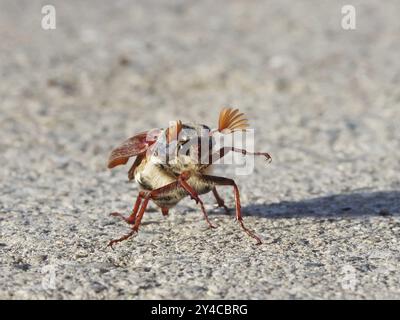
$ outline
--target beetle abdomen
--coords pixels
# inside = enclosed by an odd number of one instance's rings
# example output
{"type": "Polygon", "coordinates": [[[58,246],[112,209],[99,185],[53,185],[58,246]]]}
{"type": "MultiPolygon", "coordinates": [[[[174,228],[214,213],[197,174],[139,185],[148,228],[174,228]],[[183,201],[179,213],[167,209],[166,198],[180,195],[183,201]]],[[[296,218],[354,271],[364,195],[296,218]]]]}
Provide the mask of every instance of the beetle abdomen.
{"type": "MultiPolygon", "coordinates": [[[[149,191],[155,190],[169,184],[177,181],[177,177],[171,174],[164,168],[151,162],[147,162],[144,164],[139,166],[135,172],[135,179],[142,189],[149,191]]],[[[156,198],[152,198],[154,202],[161,207],[165,207],[169,208],[177,204],[179,201],[188,196],[188,192],[181,187],[177,187],[172,190],[159,194],[156,198]]],[[[211,191],[214,185],[201,178],[201,176],[193,171],[193,175],[186,182],[195,190],[197,194],[203,194],[211,191]]]]}
{"type": "MultiPolygon", "coordinates": [[[[174,206],[180,201],[189,195],[189,194],[186,190],[181,187],[177,187],[177,188],[167,192],[161,194],[152,200],[160,207],[165,207],[169,208],[174,206]]],[[[198,195],[203,194],[210,192],[214,186],[214,184],[208,182],[198,176],[192,176],[186,181],[198,195]]]]}

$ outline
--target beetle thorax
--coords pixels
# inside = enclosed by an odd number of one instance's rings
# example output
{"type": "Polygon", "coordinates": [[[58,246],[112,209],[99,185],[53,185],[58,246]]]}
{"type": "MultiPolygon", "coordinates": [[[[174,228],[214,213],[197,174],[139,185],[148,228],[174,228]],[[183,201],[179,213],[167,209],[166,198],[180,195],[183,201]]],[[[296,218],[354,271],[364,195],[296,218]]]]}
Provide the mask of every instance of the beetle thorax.
{"type": "Polygon", "coordinates": [[[212,149],[213,141],[209,133],[210,131],[208,127],[204,125],[194,124],[182,124],[182,130],[173,138],[167,142],[166,135],[161,135],[157,141],[149,156],[150,161],[162,168],[175,174],[179,174],[185,171],[198,172],[209,166],[208,162],[204,162],[201,155],[212,149]]]}

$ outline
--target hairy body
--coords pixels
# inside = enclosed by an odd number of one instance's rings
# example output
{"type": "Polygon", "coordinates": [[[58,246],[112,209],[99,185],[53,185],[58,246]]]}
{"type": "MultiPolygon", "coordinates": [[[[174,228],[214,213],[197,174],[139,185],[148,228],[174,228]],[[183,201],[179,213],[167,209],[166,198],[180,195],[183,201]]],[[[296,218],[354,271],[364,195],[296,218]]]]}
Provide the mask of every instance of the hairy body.
{"type": "Polygon", "coordinates": [[[239,190],[234,180],[210,175],[214,159],[220,159],[229,152],[239,152],[244,155],[261,155],[270,160],[269,153],[251,152],[233,147],[223,147],[215,152],[213,148],[215,144],[214,136],[217,132],[225,135],[232,133],[236,130],[244,130],[247,126],[247,121],[239,111],[228,108],[221,111],[217,130],[211,130],[206,125],[198,124],[183,124],[178,120],[166,129],[155,129],[140,133],[130,138],[113,150],[110,156],[108,166],[110,168],[127,163],[130,157],[137,156],[128,173],[129,180],[134,180],[140,185],[140,191],[130,216],[126,217],[119,213],[115,212],[110,215],[119,217],[133,226],[131,231],[120,238],[110,241],[109,246],[127,239],[139,230],[140,223],[150,199],[160,207],[163,215],[167,215],[170,208],[174,206],[188,195],[199,204],[206,221],[211,228],[216,228],[209,220],[203,203],[199,196],[212,191],[217,201],[218,206],[223,207],[228,212],[223,200],[217,193],[216,186],[232,186],[234,191],[236,210],[236,219],[247,234],[257,240],[257,244],[261,244],[261,239],[244,226],[241,211],[239,190]]]}
{"type": "MultiPolygon", "coordinates": [[[[203,167],[200,172],[197,164],[178,164],[174,171],[171,170],[163,164],[157,163],[157,159],[151,158],[148,160],[143,160],[134,172],[134,179],[140,186],[143,191],[152,191],[158,189],[176,181],[177,181],[179,174],[185,172],[189,176],[186,182],[200,195],[210,192],[214,188],[215,184],[203,178],[203,175],[207,175],[211,173],[211,166],[203,167]]],[[[182,188],[177,188],[175,189],[166,191],[159,194],[157,198],[152,200],[160,207],[163,208],[171,208],[188,195],[187,191],[182,188]]]]}

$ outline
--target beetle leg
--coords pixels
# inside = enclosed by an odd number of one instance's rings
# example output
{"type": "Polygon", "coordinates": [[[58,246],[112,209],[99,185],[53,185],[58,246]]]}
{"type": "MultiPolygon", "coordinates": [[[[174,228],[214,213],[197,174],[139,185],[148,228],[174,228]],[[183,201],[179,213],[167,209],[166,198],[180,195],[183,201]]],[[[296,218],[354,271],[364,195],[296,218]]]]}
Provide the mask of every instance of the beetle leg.
{"type": "Polygon", "coordinates": [[[270,153],[264,152],[250,152],[244,149],[232,148],[231,149],[232,151],[242,153],[244,155],[251,155],[260,156],[264,156],[269,163],[273,162],[272,161],[272,157],[268,154],[270,153]]]}
{"type": "Polygon", "coordinates": [[[135,234],[136,231],[132,229],[129,233],[117,239],[114,239],[109,242],[107,246],[107,247],[111,247],[113,250],[113,245],[116,243],[121,242],[128,239],[135,234]]]}
{"type": "Polygon", "coordinates": [[[235,199],[236,211],[236,218],[237,220],[240,224],[242,228],[248,235],[256,240],[258,245],[262,243],[259,237],[257,236],[250,230],[245,226],[242,217],[241,212],[240,197],[239,190],[234,180],[228,178],[215,176],[203,175],[203,178],[218,185],[224,185],[233,186],[234,190],[235,199]]]}
{"type": "Polygon", "coordinates": [[[138,232],[142,217],[143,217],[145,210],[147,207],[149,200],[156,197],[156,196],[165,192],[167,192],[176,188],[179,186],[179,181],[176,181],[157,189],[150,191],[146,193],[142,191],[142,197],[144,200],[139,211],[136,216],[135,219],[134,225],[132,226],[132,230],[127,234],[118,239],[111,240],[108,245],[109,246],[111,247],[116,243],[126,240],[132,236],[137,232],[138,232]]]}
{"type": "Polygon", "coordinates": [[[150,199],[156,199],[158,195],[159,195],[172,190],[176,188],[181,187],[189,193],[192,198],[197,202],[195,203],[200,203],[204,216],[207,222],[212,229],[216,227],[209,221],[208,216],[205,210],[204,205],[197,193],[186,181],[189,177],[189,173],[185,172],[178,177],[178,180],[167,185],[151,191],[144,195],[145,193],[139,194],[144,200],[139,211],[136,216],[134,220],[134,224],[131,231],[127,234],[118,239],[111,240],[108,245],[108,246],[112,247],[116,243],[126,240],[138,232],[141,221],[150,199]]]}
{"type": "Polygon", "coordinates": [[[128,217],[123,216],[121,213],[115,212],[110,213],[110,215],[115,217],[119,217],[127,223],[130,224],[134,224],[135,222],[136,215],[141,203],[143,196],[144,198],[144,193],[141,191],[138,196],[134,206],[132,210],[131,215],[128,217]]]}
{"type": "Polygon", "coordinates": [[[212,190],[214,196],[217,202],[218,207],[222,207],[224,208],[226,213],[228,214],[229,212],[229,208],[226,206],[224,201],[220,196],[217,191],[216,187],[215,186],[212,190]]]}
{"type": "Polygon", "coordinates": [[[169,209],[165,207],[161,208],[161,209],[163,216],[167,216],[169,211],[169,209]]]}
{"type": "Polygon", "coordinates": [[[178,178],[178,180],[181,186],[188,192],[192,199],[196,200],[196,204],[200,204],[204,217],[210,228],[216,228],[216,226],[211,223],[209,219],[203,203],[196,191],[186,182],[187,177],[180,175],[178,178]]]}
{"type": "Polygon", "coordinates": [[[244,149],[242,149],[231,147],[224,147],[212,154],[210,154],[210,162],[211,164],[214,159],[214,162],[222,158],[228,153],[231,151],[241,153],[244,155],[248,155],[263,156],[265,157],[267,161],[272,162],[272,157],[266,152],[251,152],[244,149]]]}

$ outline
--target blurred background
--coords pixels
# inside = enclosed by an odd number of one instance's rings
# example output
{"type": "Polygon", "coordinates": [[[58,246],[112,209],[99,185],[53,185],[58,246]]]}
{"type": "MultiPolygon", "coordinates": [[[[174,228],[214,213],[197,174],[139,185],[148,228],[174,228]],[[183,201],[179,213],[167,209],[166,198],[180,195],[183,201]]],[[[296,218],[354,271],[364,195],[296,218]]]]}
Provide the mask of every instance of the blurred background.
{"type": "MultiPolygon", "coordinates": [[[[138,237],[149,255],[138,265],[136,239],[119,246],[116,254],[105,250],[103,244],[127,231],[126,226],[108,217],[106,213],[117,210],[127,213],[137,191],[137,185],[127,183],[127,167],[108,172],[106,164],[110,150],[127,137],[147,129],[166,126],[170,120],[196,121],[216,127],[219,111],[225,105],[243,110],[256,132],[256,149],[269,152],[274,159],[270,166],[259,160],[252,176],[236,177],[242,192],[242,201],[251,226],[272,244],[255,259],[256,276],[238,275],[226,265],[216,275],[199,272],[206,280],[198,284],[172,271],[161,277],[168,285],[153,286],[155,275],[127,281],[119,272],[90,281],[65,278],[57,297],[109,297],[231,298],[240,293],[242,298],[303,297],[351,297],[393,296],[398,294],[397,277],[387,284],[366,281],[358,291],[344,292],[333,276],[341,267],[354,252],[347,252],[348,241],[354,241],[354,247],[378,234],[373,246],[369,241],[358,254],[363,258],[381,240],[391,259],[398,259],[398,236],[400,145],[400,81],[399,1],[350,0],[356,11],[356,30],[343,30],[342,1],[237,0],[229,1],[64,1],[0,0],[0,171],[1,249],[4,254],[2,280],[0,297],[55,297],[54,293],[20,285],[29,279],[41,286],[40,268],[55,257],[78,262],[78,270],[110,269],[117,264],[128,270],[158,264],[152,260],[163,247],[164,236],[182,250],[182,233],[192,232],[187,249],[191,253],[204,235],[198,229],[203,226],[200,214],[189,200],[183,202],[166,222],[158,212],[148,214],[160,224],[142,226],[143,235],[138,237]],[[363,221],[350,239],[340,241],[337,233],[347,235],[352,224],[336,225],[317,246],[329,246],[333,241],[339,248],[316,247],[318,262],[326,257],[335,267],[317,266],[326,282],[312,282],[307,270],[293,271],[290,258],[281,256],[282,245],[276,223],[298,224],[301,220],[267,220],[269,216],[302,216],[313,225],[326,215],[342,217],[343,212],[363,221]],[[56,8],[56,30],[42,29],[42,7],[49,4],[56,8]],[[385,220],[380,231],[371,231],[380,212],[391,215],[392,226],[385,220]],[[261,267],[266,258],[263,253],[274,261],[283,260],[267,272],[261,267]],[[238,278],[255,290],[250,292],[243,286],[232,290],[231,279],[238,278]],[[296,277],[290,281],[281,274],[271,282],[268,277],[286,269],[296,277]],[[227,280],[214,290],[208,286],[219,275],[227,280]],[[346,252],[344,260],[331,259],[337,250],[346,252]],[[152,240],[157,243],[158,249],[151,249],[152,240]],[[136,288],[133,283],[146,283],[136,288]]],[[[233,240],[247,252],[246,261],[253,261],[251,246],[233,222],[211,235],[211,243],[230,245],[233,240]]],[[[320,239],[323,233],[300,227],[287,233],[289,237],[320,239]]],[[[219,247],[207,265],[220,265],[220,258],[235,266],[235,248],[225,256],[219,247]]],[[[184,261],[180,266],[185,276],[193,269],[194,257],[179,260],[174,250],[164,261],[184,261]]],[[[220,191],[231,205],[233,200],[230,190],[220,191]]],[[[313,251],[304,244],[305,257],[313,251]]]]}

